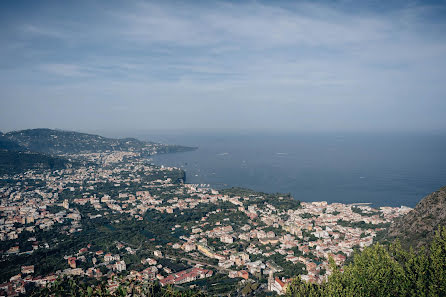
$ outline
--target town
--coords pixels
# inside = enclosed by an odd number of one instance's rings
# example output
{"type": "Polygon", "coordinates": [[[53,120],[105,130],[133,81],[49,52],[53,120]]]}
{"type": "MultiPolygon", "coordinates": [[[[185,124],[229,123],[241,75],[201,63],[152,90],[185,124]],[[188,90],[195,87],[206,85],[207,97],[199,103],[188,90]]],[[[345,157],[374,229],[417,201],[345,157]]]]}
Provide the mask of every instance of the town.
{"type": "Polygon", "coordinates": [[[83,161],[74,166],[53,171],[44,169],[29,170],[23,173],[2,175],[0,181],[0,292],[8,296],[17,296],[50,284],[59,278],[78,277],[91,280],[107,280],[107,289],[113,292],[123,281],[131,279],[141,283],[158,282],[163,286],[172,285],[182,288],[198,288],[212,294],[222,294],[229,291],[238,291],[244,294],[259,292],[273,292],[283,294],[291,278],[298,277],[309,282],[324,282],[330,273],[330,261],[341,266],[354,252],[372,244],[379,235],[396,218],[410,211],[409,207],[386,207],[374,208],[366,204],[348,204],[320,202],[300,202],[287,195],[262,193],[236,188],[215,190],[205,185],[186,184],[184,172],[177,168],[156,166],[138,152],[113,152],[70,154],[69,159],[83,161]]]}

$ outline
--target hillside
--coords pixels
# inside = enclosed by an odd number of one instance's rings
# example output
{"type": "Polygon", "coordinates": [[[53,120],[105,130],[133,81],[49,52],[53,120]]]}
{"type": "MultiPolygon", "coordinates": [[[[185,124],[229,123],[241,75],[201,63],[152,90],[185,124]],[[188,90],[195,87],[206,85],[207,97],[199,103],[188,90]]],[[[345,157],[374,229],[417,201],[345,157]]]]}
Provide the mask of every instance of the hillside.
{"type": "Polygon", "coordinates": [[[288,288],[286,296],[301,297],[315,296],[319,297],[324,296],[446,296],[446,186],[428,195],[421,200],[412,211],[392,223],[387,236],[388,241],[399,240],[386,245],[378,243],[365,248],[362,252],[356,252],[351,262],[341,269],[332,262],[330,267],[332,271],[326,282],[320,284],[305,282],[298,277],[294,279],[288,288]],[[413,249],[407,250],[402,247],[424,247],[424,249],[413,249]]]}
{"type": "Polygon", "coordinates": [[[426,196],[417,204],[415,208],[406,215],[393,222],[388,231],[388,239],[398,238],[402,242],[403,246],[410,246],[419,247],[428,243],[432,239],[435,232],[438,228],[438,226],[446,226],[446,187],[442,187],[442,188],[426,196]]]}
{"type": "Polygon", "coordinates": [[[18,144],[7,137],[1,131],[0,133],[0,151],[3,150],[16,151],[20,151],[24,150],[24,148],[18,144]]]}
{"type": "Polygon", "coordinates": [[[38,153],[25,152],[9,151],[4,151],[0,150],[0,174],[10,174],[19,173],[27,170],[34,169],[49,169],[53,170],[66,168],[71,163],[67,160],[62,158],[50,156],[44,154],[38,153]]]}
{"type": "Polygon", "coordinates": [[[65,159],[54,155],[85,153],[92,153],[112,151],[131,151],[138,152],[149,155],[156,153],[169,153],[187,151],[195,148],[173,145],[167,145],[141,141],[133,138],[117,139],[108,138],[97,135],[76,132],[46,129],[29,129],[27,130],[15,131],[4,134],[0,131],[0,174],[9,173],[17,173],[32,169],[60,169],[73,164],[65,159]]]}
{"type": "Polygon", "coordinates": [[[119,139],[107,138],[102,136],[77,132],[47,129],[29,129],[27,130],[15,131],[3,134],[10,140],[31,151],[52,154],[69,154],[112,151],[139,151],[164,153],[171,152],[185,151],[193,149],[186,147],[165,145],[142,141],[132,138],[119,139]]]}

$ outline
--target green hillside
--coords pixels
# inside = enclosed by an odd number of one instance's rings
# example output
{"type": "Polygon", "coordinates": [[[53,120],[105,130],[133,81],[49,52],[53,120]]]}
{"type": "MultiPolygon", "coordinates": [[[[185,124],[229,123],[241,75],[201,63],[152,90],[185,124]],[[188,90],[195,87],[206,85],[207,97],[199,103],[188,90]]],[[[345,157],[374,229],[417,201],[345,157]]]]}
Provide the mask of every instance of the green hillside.
{"type": "Polygon", "coordinates": [[[133,151],[140,150],[148,145],[145,142],[130,138],[124,139],[113,139],[95,135],[83,133],[48,129],[29,129],[27,130],[15,131],[4,134],[6,137],[31,151],[44,153],[57,154],[91,152],[118,151],[133,151]]]}
{"type": "Polygon", "coordinates": [[[38,153],[27,152],[7,151],[0,151],[0,174],[10,174],[19,173],[27,170],[34,169],[49,169],[53,170],[65,168],[71,164],[68,160],[61,158],[38,153]]]}
{"type": "Polygon", "coordinates": [[[25,148],[24,148],[14,141],[5,136],[6,135],[0,132],[0,150],[20,151],[25,150],[25,148]]]}
{"type": "Polygon", "coordinates": [[[97,135],[77,132],[48,129],[29,129],[27,130],[15,131],[4,134],[5,137],[30,151],[51,154],[65,154],[88,153],[92,153],[114,151],[130,151],[152,153],[169,153],[187,151],[195,149],[195,148],[176,145],[167,145],[143,141],[133,138],[125,138],[121,139],[109,138],[97,135]]]}

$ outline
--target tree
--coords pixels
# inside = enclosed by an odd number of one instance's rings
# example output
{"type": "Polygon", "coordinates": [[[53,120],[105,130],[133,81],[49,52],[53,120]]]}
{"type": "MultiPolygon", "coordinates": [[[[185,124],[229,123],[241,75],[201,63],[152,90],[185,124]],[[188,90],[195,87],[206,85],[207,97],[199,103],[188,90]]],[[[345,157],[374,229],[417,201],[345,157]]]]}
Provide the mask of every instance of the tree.
{"type": "Polygon", "coordinates": [[[435,236],[431,245],[430,252],[429,260],[430,269],[429,267],[430,277],[429,292],[428,296],[446,296],[446,227],[442,227],[437,231],[435,236]]]}
{"type": "Polygon", "coordinates": [[[364,296],[419,296],[423,297],[438,296],[446,296],[446,227],[441,227],[436,233],[429,250],[422,249],[416,252],[404,250],[398,241],[389,246],[376,244],[355,255],[352,263],[344,266],[344,273],[330,258],[330,267],[331,273],[326,283],[314,284],[303,282],[299,279],[294,280],[290,285],[287,294],[291,296],[364,296]]]}

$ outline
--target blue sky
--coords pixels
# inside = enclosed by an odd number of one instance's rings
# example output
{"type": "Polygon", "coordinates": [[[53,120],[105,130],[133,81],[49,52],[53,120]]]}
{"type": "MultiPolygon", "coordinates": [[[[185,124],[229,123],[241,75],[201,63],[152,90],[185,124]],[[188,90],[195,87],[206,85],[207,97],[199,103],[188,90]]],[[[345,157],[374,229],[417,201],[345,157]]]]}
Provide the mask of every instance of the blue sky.
{"type": "Polygon", "coordinates": [[[180,130],[235,131],[446,131],[446,5],[443,1],[187,1],[10,1],[0,3],[0,131],[28,128],[45,127],[85,131],[180,130]]]}

